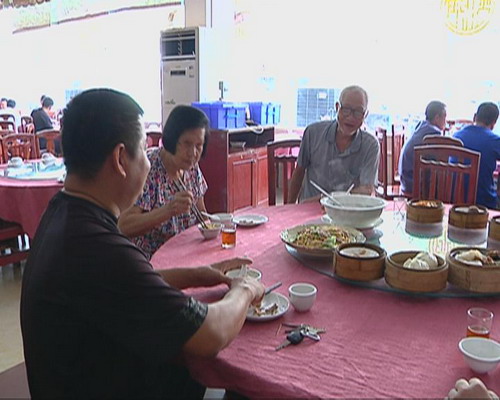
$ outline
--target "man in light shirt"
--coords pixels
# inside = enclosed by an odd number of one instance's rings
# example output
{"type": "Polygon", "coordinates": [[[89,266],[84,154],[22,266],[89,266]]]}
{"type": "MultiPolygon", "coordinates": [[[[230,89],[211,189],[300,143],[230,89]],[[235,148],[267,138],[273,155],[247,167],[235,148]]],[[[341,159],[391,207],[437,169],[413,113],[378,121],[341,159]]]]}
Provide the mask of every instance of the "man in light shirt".
{"type": "Polygon", "coordinates": [[[321,194],[309,181],[313,181],[329,192],[338,191],[345,191],[354,183],[353,193],[372,194],[376,180],[380,151],[378,141],[375,136],[361,129],[364,120],[368,113],[368,97],[366,91],[358,86],[349,86],[342,91],[339,100],[336,104],[337,119],[333,121],[322,121],[311,124],[306,129],[303,137],[296,167],[291,179],[289,195],[289,202],[295,202],[300,195],[300,201],[317,197],[321,194]]]}

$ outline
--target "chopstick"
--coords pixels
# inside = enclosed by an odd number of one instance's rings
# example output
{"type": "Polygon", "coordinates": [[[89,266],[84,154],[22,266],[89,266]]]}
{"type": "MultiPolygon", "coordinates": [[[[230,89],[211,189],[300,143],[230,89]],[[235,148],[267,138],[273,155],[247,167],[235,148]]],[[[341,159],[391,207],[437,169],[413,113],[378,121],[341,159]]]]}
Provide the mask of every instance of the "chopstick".
{"type": "MultiPolygon", "coordinates": [[[[208,227],[204,220],[202,215],[195,202],[193,202],[191,208],[196,218],[204,229],[208,229],[208,227]]],[[[180,177],[177,181],[173,180],[175,185],[179,191],[187,191],[187,189],[183,182],[181,178],[180,177]]]]}
{"type": "Polygon", "coordinates": [[[281,286],[282,286],[282,282],[278,282],[266,288],[264,294],[265,295],[269,294],[269,293],[278,288],[281,286]]]}

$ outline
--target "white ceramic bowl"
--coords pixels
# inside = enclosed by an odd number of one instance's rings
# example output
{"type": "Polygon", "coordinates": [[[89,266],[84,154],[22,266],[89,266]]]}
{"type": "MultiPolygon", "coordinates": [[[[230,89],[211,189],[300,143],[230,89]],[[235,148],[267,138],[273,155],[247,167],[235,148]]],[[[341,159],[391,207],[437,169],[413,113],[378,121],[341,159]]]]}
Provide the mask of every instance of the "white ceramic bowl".
{"type": "MultiPolygon", "coordinates": [[[[259,270],[247,267],[247,276],[248,276],[257,280],[260,281],[262,274],[259,270]]],[[[240,275],[241,268],[237,268],[226,272],[225,275],[233,279],[234,278],[239,277],[240,275]]]]}
{"type": "Polygon", "coordinates": [[[12,157],[8,162],[8,166],[16,168],[20,167],[24,165],[24,162],[22,158],[20,157],[12,157]]]}
{"type": "Polygon", "coordinates": [[[325,208],[328,215],[334,224],[338,225],[349,226],[356,228],[363,228],[371,226],[378,220],[386,204],[384,200],[376,197],[358,194],[348,194],[335,192],[331,195],[342,204],[340,206],[333,203],[331,199],[327,197],[321,198],[321,203],[325,208]]]}
{"type": "Polygon", "coordinates": [[[297,312],[304,312],[309,310],[313,305],[315,301],[317,293],[317,289],[314,285],[307,283],[293,283],[289,288],[289,296],[290,302],[297,312]]]}
{"type": "Polygon", "coordinates": [[[53,165],[56,161],[56,157],[51,153],[44,153],[41,158],[42,163],[46,166],[53,165]]]}
{"type": "Polygon", "coordinates": [[[222,223],[211,222],[207,225],[209,225],[209,229],[206,229],[201,226],[201,224],[197,225],[199,230],[205,239],[213,239],[217,237],[220,232],[222,227],[222,223]]]}
{"type": "Polygon", "coordinates": [[[478,337],[468,337],[463,339],[459,343],[459,348],[463,355],[466,362],[473,371],[477,373],[486,373],[496,368],[500,360],[500,344],[494,340],[478,337]]]}

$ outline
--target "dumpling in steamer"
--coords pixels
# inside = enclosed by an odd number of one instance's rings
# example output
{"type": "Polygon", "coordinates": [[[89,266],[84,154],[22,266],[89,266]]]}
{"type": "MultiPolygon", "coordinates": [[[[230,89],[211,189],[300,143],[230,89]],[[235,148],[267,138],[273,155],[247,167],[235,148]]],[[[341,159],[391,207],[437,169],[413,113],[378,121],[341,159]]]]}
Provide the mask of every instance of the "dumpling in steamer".
{"type": "Polygon", "coordinates": [[[421,270],[425,270],[436,269],[438,268],[438,260],[436,256],[430,253],[426,252],[422,252],[417,254],[414,258],[408,258],[402,266],[409,269],[421,270]]]}
{"type": "Polygon", "coordinates": [[[429,268],[428,264],[424,261],[420,260],[415,257],[416,258],[411,258],[407,259],[403,265],[403,267],[410,269],[417,270],[428,270],[429,268]]]}
{"type": "Polygon", "coordinates": [[[438,266],[438,261],[437,257],[433,254],[426,252],[422,252],[418,254],[415,258],[423,261],[429,266],[429,269],[436,269],[438,266]]]}

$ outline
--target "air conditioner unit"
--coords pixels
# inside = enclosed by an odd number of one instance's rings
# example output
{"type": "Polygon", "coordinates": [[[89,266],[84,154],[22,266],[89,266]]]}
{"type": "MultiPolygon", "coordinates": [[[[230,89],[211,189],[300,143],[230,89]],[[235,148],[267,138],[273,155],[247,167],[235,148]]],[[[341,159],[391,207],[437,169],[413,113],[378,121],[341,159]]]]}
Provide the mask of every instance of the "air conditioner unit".
{"type": "Polygon", "coordinates": [[[219,100],[219,81],[223,80],[224,57],[227,53],[224,49],[224,42],[217,31],[212,28],[202,27],[193,28],[187,28],[166,30],[161,32],[161,67],[162,117],[163,125],[174,107],[180,104],[189,105],[194,102],[204,102],[219,100]]]}

